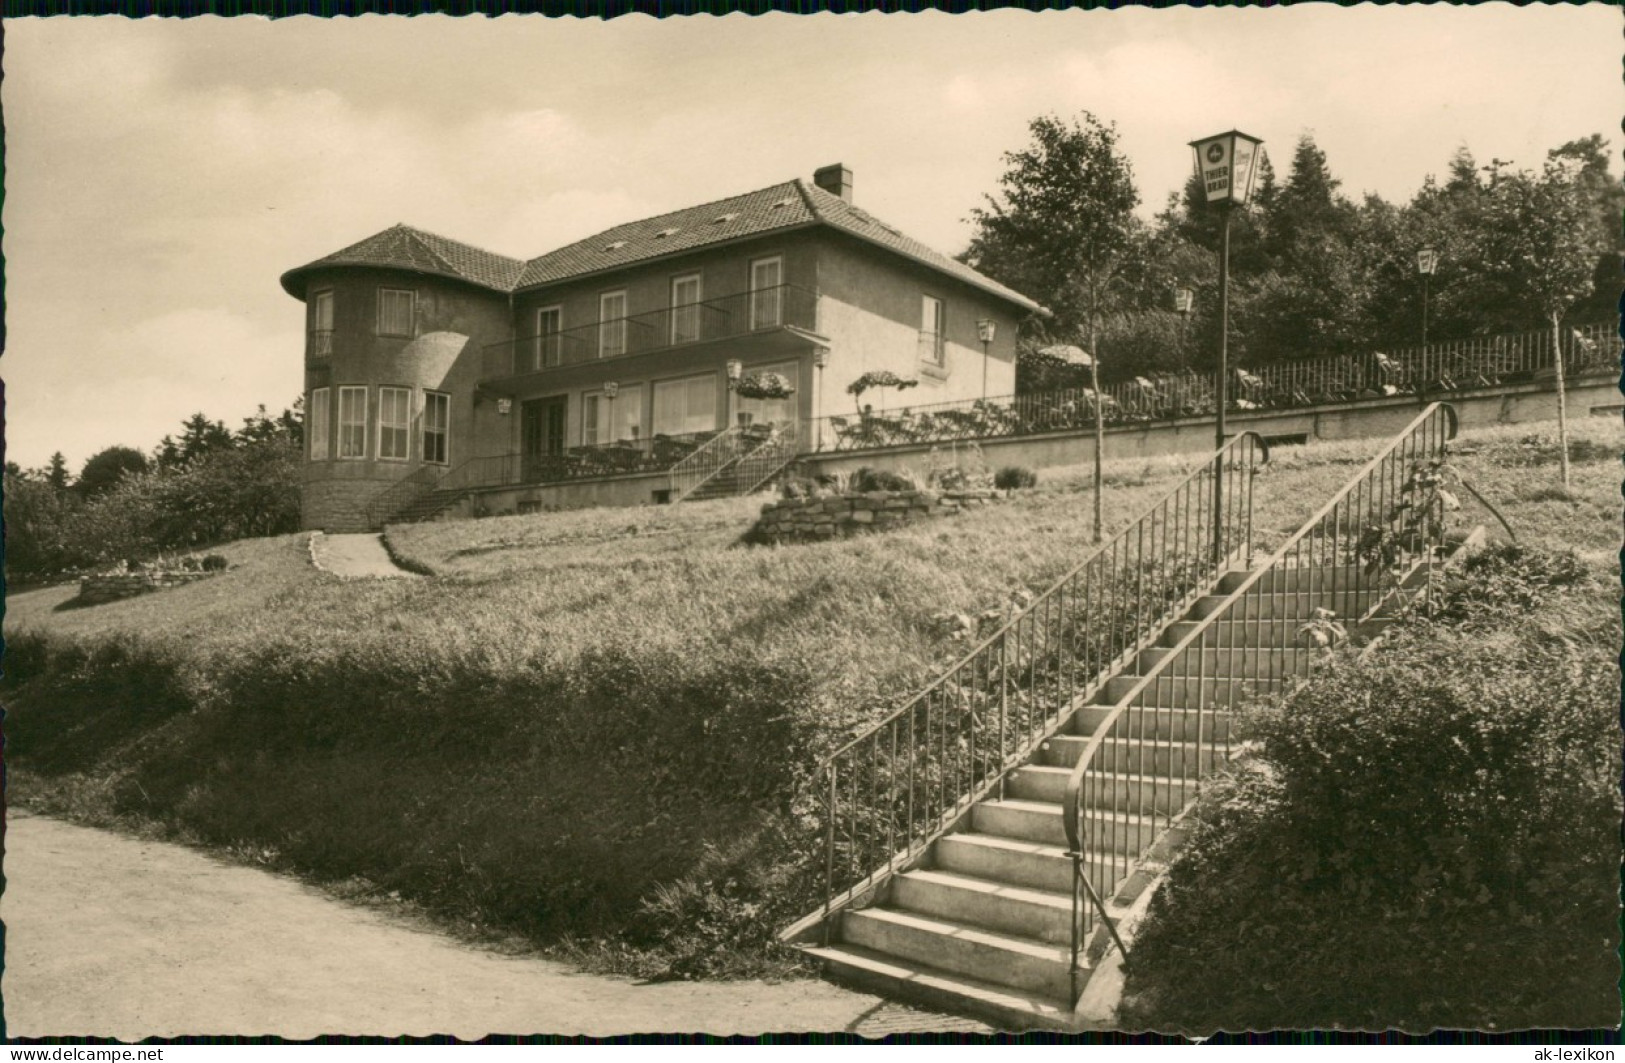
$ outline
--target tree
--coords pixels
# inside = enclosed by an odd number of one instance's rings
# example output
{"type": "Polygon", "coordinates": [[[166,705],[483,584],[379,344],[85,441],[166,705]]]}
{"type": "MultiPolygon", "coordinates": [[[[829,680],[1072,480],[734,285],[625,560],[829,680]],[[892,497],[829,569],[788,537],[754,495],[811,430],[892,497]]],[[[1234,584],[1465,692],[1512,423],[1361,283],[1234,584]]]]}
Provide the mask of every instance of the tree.
{"type": "MultiPolygon", "coordinates": [[[[971,211],[976,231],[965,259],[978,270],[1046,302],[1054,315],[1054,325],[1063,337],[1085,332],[1093,386],[1098,395],[1099,327],[1102,313],[1123,301],[1132,288],[1130,263],[1149,245],[1133,212],[1140,201],[1128,159],[1117,150],[1117,130],[1085,111],[1069,125],[1054,116],[1041,116],[1030,123],[1031,145],[1006,155],[999,197],[987,196],[987,209],[971,211]]],[[[1097,401],[1094,539],[1100,541],[1103,430],[1097,401]]]]}
{"type": "Polygon", "coordinates": [[[65,458],[61,451],[52,453],[47,471],[44,478],[46,483],[54,490],[60,492],[66,490],[69,484],[68,473],[65,458]]]}
{"type": "Polygon", "coordinates": [[[80,473],[76,486],[81,495],[88,499],[104,493],[128,475],[143,473],[148,470],[148,460],[144,454],[132,448],[123,446],[111,446],[93,455],[86,462],[80,473]]]}
{"type": "Polygon", "coordinates": [[[197,411],[183,423],[183,431],[178,445],[180,463],[188,463],[209,453],[230,448],[234,442],[232,435],[220,421],[209,421],[203,413],[197,411]]]}
{"type": "Polygon", "coordinates": [[[1527,317],[1541,317],[1550,322],[1554,346],[1553,359],[1557,391],[1561,477],[1565,488],[1570,480],[1561,321],[1567,310],[1593,291],[1595,262],[1604,247],[1582,179],[1582,170],[1569,160],[1551,158],[1538,176],[1525,171],[1509,174],[1495,173],[1486,189],[1476,259],[1487,282],[1502,305],[1527,317]]]}

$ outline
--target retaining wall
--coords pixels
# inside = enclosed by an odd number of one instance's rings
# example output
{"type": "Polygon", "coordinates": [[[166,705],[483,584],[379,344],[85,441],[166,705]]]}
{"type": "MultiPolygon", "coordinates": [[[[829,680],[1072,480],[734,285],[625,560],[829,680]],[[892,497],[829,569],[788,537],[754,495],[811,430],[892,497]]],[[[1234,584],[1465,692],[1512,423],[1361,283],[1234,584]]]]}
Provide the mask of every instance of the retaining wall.
{"type": "Polygon", "coordinates": [[[77,604],[93,605],[132,597],[151,592],[191,583],[217,574],[213,572],[136,572],[138,573],[94,575],[81,578],[77,604]]]}
{"type": "Polygon", "coordinates": [[[799,542],[835,538],[950,514],[966,509],[985,505],[1003,496],[1001,492],[989,489],[938,493],[920,490],[867,492],[863,494],[783,500],[766,504],[746,539],[761,543],[799,542]]]}

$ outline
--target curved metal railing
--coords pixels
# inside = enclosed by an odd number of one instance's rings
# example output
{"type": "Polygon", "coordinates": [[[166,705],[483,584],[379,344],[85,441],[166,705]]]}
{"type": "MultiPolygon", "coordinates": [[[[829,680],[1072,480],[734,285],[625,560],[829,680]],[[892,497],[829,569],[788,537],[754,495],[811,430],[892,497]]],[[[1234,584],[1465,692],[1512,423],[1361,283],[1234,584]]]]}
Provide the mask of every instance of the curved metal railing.
{"type": "Polygon", "coordinates": [[[824,848],[823,905],[782,932],[781,939],[797,938],[850,903],[913,860],[975,802],[988,795],[1080,706],[1118,665],[1138,652],[1251,548],[1252,477],[1269,455],[1261,437],[1247,432],[1227,442],[1135,521],[1027,602],[1006,615],[994,631],[901,706],[827,757],[815,772],[824,848]]]}
{"type": "MultiPolygon", "coordinates": [[[[1436,489],[1448,441],[1456,436],[1457,414],[1449,404],[1433,403],[1409,424],[1261,564],[1118,697],[1085,746],[1069,778],[1063,802],[1063,821],[1074,868],[1072,966],[1078,972],[1085,941],[1100,921],[1116,936],[1099,897],[1110,895],[1198,790],[1203,777],[1230,755],[1229,730],[1216,726],[1216,709],[1207,703],[1210,691],[1216,701],[1222,683],[1238,683],[1234,668],[1252,649],[1288,649],[1287,631],[1299,621],[1270,611],[1274,606],[1249,598],[1255,591],[1332,602],[1336,614],[1356,620],[1367,618],[1396,587],[1394,571],[1433,556],[1444,542],[1442,504],[1428,492],[1436,489]],[[1176,726],[1171,713],[1191,708],[1146,704],[1143,697],[1160,681],[1187,693],[1170,693],[1170,699],[1195,700],[1194,742],[1188,720],[1176,726]],[[1215,625],[1223,621],[1240,622],[1248,638],[1216,639],[1215,625]],[[1146,802],[1142,779],[1159,779],[1169,791],[1146,802]],[[1153,735],[1178,733],[1179,739],[1143,741],[1149,718],[1153,735]],[[1127,810],[1120,795],[1139,795],[1127,810]]],[[[1264,674],[1250,677],[1270,684],[1302,671],[1310,657],[1286,652],[1253,657],[1254,669],[1266,662],[1264,674]]]]}

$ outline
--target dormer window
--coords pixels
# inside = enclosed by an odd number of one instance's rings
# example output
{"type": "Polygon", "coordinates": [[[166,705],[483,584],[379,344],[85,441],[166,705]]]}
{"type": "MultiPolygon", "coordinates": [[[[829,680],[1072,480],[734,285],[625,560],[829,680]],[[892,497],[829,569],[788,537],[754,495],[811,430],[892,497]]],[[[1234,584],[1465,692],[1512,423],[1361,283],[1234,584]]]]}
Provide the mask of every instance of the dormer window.
{"type": "Polygon", "coordinates": [[[772,204],[771,209],[780,209],[790,207],[794,202],[793,198],[787,197],[772,204]]]}
{"type": "Polygon", "coordinates": [[[740,215],[736,212],[729,212],[718,216],[713,220],[713,224],[722,224],[729,223],[737,219],[740,215]]]}
{"type": "Polygon", "coordinates": [[[627,246],[627,241],[623,240],[617,240],[606,245],[603,249],[606,252],[611,252],[619,250],[627,246]]]}
{"type": "Polygon", "coordinates": [[[671,237],[680,231],[677,227],[663,229],[655,234],[655,239],[665,239],[671,237]]]}

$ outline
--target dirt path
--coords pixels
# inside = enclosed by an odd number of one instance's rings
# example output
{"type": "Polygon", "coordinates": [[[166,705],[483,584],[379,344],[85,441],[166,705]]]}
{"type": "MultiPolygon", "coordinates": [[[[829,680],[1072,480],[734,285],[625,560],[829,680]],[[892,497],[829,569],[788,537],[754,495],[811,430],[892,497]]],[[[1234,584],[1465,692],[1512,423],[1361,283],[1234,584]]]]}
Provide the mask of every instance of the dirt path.
{"type": "Polygon", "coordinates": [[[413,578],[414,574],[400,568],[394,562],[383,545],[379,534],[328,534],[316,532],[312,534],[310,550],[313,563],[319,568],[345,579],[413,578]]]}
{"type": "Polygon", "coordinates": [[[107,1036],[124,1040],[197,1034],[275,1035],[300,1040],[322,1034],[453,1035],[469,1040],[491,1033],[609,1036],[642,1032],[705,1032],[721,1035],[846,1030],[874,1037],[905,1031],[986,1029],[966,1021],[919,1012],[817,981],[643,984],[580,973],[560,963],[476,950],[383,914],[342,903],[296,881],[254,869],[229,865],[182,847],[73,825],[11,809],[7,814],[4,869],[7,879],[0,909],[7,930],[2,996],[10,1036],[107,1036]]]}

